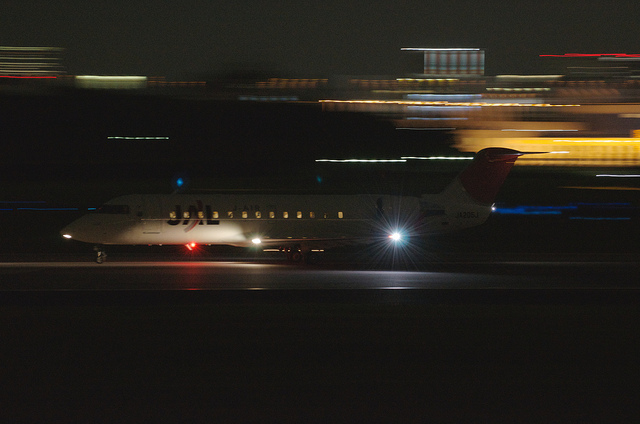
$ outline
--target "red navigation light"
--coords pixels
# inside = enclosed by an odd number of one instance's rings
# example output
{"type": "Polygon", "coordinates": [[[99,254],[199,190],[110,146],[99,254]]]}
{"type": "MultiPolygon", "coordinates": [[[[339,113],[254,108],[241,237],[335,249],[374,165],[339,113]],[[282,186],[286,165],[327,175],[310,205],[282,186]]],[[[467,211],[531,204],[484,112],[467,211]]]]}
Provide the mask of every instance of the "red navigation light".
{"type": "Polygon", "coordinates": [[[192,242],[185,245],[186,246],[188,250],[193,251],[194,249],[197,245],[195,242],[192,242]]]}

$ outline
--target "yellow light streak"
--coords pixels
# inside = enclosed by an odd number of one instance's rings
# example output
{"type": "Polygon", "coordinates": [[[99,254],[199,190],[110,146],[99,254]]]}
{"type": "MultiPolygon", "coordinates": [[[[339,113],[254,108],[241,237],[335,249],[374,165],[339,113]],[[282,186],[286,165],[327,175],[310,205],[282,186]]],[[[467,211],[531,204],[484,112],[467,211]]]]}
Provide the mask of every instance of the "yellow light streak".
{"type": "Polygon", "coordinates": [[[463,107],[577,107],[582,106],[577,104],[568,104],[528,103],[498,103],[476,102],[458,102],[436,101],[420,101],[398,100],[387,101],[383,100],[319,100],[320,103],[354,104],[390,105],[423,106],[463,107]]]}

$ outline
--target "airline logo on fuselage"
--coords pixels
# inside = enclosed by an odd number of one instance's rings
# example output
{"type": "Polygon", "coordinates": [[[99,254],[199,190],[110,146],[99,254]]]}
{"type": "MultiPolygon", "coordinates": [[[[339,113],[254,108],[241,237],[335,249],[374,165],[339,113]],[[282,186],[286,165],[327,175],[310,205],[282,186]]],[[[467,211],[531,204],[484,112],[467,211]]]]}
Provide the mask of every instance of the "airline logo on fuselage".
{"type": "MultiPolygon", "coordinates": [[[[211,205],[204,205],[201,200],[196,200],[196,205],[192,204],[183,209],[181,205],[176,205],[170,216],[169,220],[165,221],[170,225],[175,226],[182,225],[187,226],[184,230],[185,232],[189,232],[199,225],[219,225],[220,223],[219,219],[214,219],[213,209],[211,205]]],[[[234,207],[228,210],[231,211],[248,211],[250,210],[259,211],[260,209],[258,205],[252,205],[248,208],[246,205],[242,208],[234,207]]]]}

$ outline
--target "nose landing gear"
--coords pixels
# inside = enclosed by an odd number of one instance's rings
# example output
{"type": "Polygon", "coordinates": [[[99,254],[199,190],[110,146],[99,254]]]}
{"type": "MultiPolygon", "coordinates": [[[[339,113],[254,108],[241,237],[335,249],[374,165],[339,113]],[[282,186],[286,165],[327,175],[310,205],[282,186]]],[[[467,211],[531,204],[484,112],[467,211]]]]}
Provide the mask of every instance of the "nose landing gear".
{"type": "Polygon", "coordinates": [[[101,246],[94,246],[94,250],[96,253],[96,262],[99,264],[103,263],[106,260],[107,256],[106,252],[104,250],[101,246]]]}

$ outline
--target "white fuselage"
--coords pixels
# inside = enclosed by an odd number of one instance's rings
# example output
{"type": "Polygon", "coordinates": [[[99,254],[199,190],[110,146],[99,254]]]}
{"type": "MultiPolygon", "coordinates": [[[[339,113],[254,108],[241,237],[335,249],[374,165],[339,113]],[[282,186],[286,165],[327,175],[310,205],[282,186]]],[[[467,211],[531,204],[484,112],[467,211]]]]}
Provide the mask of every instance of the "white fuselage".
{"type": "Polygon", "coordinates": [[[113,199],[94,212],[81,217],[60,232],[78,241],[99,244],[151,245],[196,243],[248,246],[258,241],[265,244],[310,243],[323,241],[325,245],[340,244],[340,240],[358,242],[364,242],[399,231],[416,234],[439,233],[477,225],[487,219],[491,208],[465,199],[450,199],[454,202],[446,202],[438,195],[417,197],[411,196],[367,195],[211,195],[173,194],[169,195],[127,195],[113,199]]]}
{"type": "MultiPolygon", "coordinates": [[[[421,196],[359,195],[320,195],[228,194],[208,195],[186,194],[156,195],[129,195],[112,199],[94,213],[88,214],[71,223],[60,232],[64,237],[100,245],[123,244],[222,244],[240,246],[258,244],[277,247],[288,252],[302,252],[345,244],[368,243],[384,237],[398,241],[402,236],[449,232],[479,225],[487,219],[491,211],[491,204],[518,157],[524,153],[504,148],[486,148],[477,153],[474,159],[441,193],[421,196]]],[[[98,260],[104,259],[98,248],[98,260]]]]}

